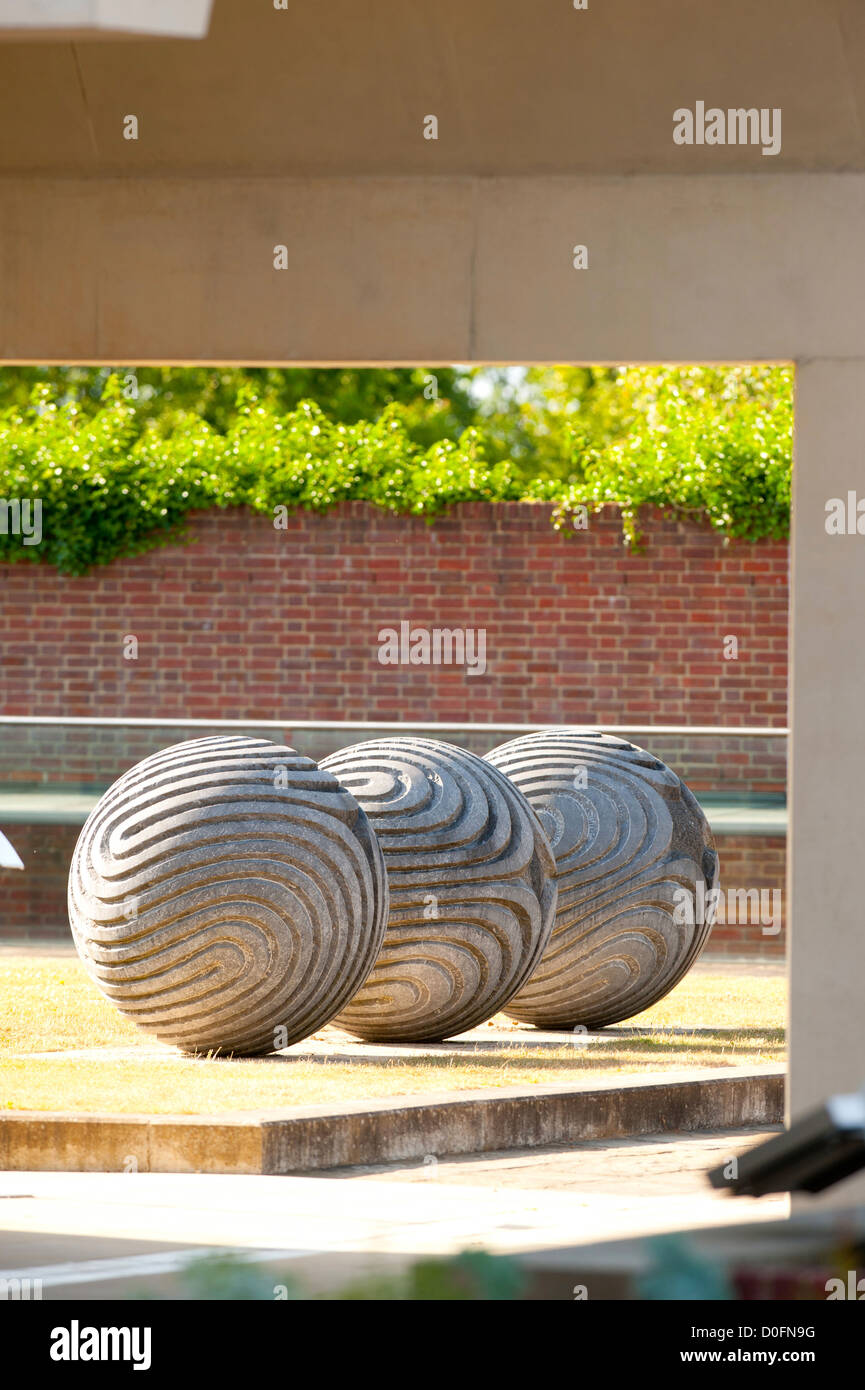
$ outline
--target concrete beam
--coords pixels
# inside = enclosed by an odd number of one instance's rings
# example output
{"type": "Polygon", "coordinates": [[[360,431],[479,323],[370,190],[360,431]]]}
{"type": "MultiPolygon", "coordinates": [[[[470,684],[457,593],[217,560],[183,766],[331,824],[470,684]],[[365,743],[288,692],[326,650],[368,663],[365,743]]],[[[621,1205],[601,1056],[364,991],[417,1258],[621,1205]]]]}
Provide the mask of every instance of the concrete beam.
{"type": "Polygon", "coordinates": [[[771,176],[500,179],[284,179],[0,180],[0,356],[7,361],[326,363],[359,362],[732,360],[859,356],[863,350],[865,280],[861,273],[861,229],[865,224],[865,174],[771,176]],[[574,269],[573,247],[587,246],[588,269],[574,269]],[[284,245],[286,269],[274,269],[274,248],[284,245]]]}
{"type": "MultiPolygon", "coordinates": [[[[302,176],[496,176],[768,173],[865,169],[865,8],[856,0],[594,0],[582,11],[567,0],[435,0],[316,1],[216,0],[209,32],[202,42],[56,43],[0,45],[0,172],[135,176],[190,173],[302,176]],[[676,144],[673,113],[698,101],[710,109],[782,112],[781,150],[764,156],[762,141],[676,144]],[[128,112],[140,120],[139,139],[123,138],[122,122],[128,112]],[[436,140],[425,127],[429,114],[439,121],[436,140]]],[[[180,7],[170,0],[135,0],[142,21],[180,7]]]]}

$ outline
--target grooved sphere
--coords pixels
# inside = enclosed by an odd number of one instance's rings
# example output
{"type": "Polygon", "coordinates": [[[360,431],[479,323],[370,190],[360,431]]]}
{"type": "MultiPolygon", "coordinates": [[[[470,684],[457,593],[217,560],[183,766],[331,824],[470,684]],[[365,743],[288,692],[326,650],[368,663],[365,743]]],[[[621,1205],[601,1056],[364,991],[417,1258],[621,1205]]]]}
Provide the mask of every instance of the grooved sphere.
{"type": "Polygon", "coordinates": [[[406,737],[369,741],[333,754],[322,763],[353,793],[368,814],[384,853],[390,887],[390,914],[382,953],[368,980],[339,1016],[338,1023],[363,1039],[381,1041],[437,1040],[472,1028],[500,1010],[530,974],[549,936],[555,905],[554,861],[541,826],[520,792],[500,772],[475,755],[438,741],[406,737]]]}
{"type": "Polygon", "coordinates": [[[696,799],[679,777],[657,757],[623,740],[581,728],[559,728],[520,737],[493,750],[486,757],[522,790],[544,824],[556,859],[559,894],[556,918],[547,949],[530,979],[506,1008],[510,1016],[543,1028],[599,1028],[634,1016],[661,998],[683,977],[703,948],[711,928],[710,913],[702,925],[694,905],[695,885],[702,878],[707,896],[718,880],[718,860],[708,823],[696,799]]]}
{"type": "Polygon", "coordinates": [[[222,736],[179,743],[143,760],[120,778],[102,798],[82,829],[69,872],[69,915],[76,946],[92,979],[122,1013],[162,1040],[186,1051],[255,1054],[276,1050],[308,1036],[329,1021],[353,995],[373,965],[383,938],[387,912],[387,887],[382,856],[363,810],[332,776],[292,749],[255,738],[222,736]]]}

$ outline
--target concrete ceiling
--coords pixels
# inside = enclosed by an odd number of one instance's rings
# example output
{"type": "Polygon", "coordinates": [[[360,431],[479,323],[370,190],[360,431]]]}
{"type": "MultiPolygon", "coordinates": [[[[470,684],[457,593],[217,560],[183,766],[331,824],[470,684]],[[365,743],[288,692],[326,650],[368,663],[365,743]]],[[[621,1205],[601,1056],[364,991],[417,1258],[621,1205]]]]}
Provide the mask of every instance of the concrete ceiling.
{"type": "Polygon", "coordinates": [[[579,12],[566,0],[289,0],[288,10],[276,10],[270,0],[215,0],[209,35],[198,41],[3,43],[0,52],[0,174],[111,175],[127,177],[145,174],[454,175],[746,172],[865,169],[865,5],[859,0],[596,0],[579,12]],[[672,142],[673,110],[701,101],[721,107],[782,108],[784,145],[778,157],[765,157],[758,146],[680,147],[672,142]],[[432,113],[439,119],[439,140],[423,139],[423,118],[432,113]],[[123,139],[123,118],[131,113],[139,120],[139,140],[123,139]]]}

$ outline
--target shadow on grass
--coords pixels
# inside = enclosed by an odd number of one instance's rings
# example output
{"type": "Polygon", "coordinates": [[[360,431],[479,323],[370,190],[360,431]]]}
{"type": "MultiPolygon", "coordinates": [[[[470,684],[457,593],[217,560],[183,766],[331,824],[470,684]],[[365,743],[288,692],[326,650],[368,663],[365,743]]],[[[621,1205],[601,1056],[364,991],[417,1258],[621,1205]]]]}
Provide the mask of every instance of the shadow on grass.
{"type": "Polygon", "coordinates": [[[431,1050],[419,1053],[406,1044],[406,1056],[371,1051],[369,1055],[336,1051],[331,1053],[287,1052],[254,1059],[223,1057],[215,1061],[247,1061],[257,1065],[310,1065],[318,1067],[381,1068],[431,1071],[468,1066],[482,1071],[506,1068],[516,1071],[535,1071],[550,1063],[558,1069],[607,1069],[643,1059],[658,1064],[666,1059],[686,1065],[688,1058],[734,1058],[743,1065],[757,1055],[770,1054],[771,1061],[784,1061],[785,1030],[779,1029],[741,1029],[732,1036],[728,1030],[677,1031],[677,1036],[650,1034],[626,1035],[586,1041],[569,1041],[572,1035],[564,1034],[560,1045],[533,1046],[529,1037],[508,1042],[429,1045],[431,1050]]]}
{"type": "Polygon", "coordinates": [[[256,1069],[342,1068],[370,1072],[501,1071],[542,1073],[545,1067],[559,1071],[605,1070],[645,1062],[657,1070],[666,1063],[700,1068],[720,1059],[739,1066],[759,1058],[763,1063],[785,1061],[785,1032],[783,1028],[703,1029],[688,1031],[612,1030],[599,1035],[562,1034],[560,1040],[533,1041],[531,1034],[517,1034],[512,1040],[454,1041],[438,1044],[394,1044],[384,1045],[355,1043],[356,1051],[322,1051],[291,1050],[254,1057],[225,1054],[191,1055],[166,1047],[162,1056],[136,1056],[137,1048],[110,1049],[113,1055],[102,1058],[98,1044],[81,1057],[79,1049],[58,1049],[49,1054],[17,1052],[8,1056],[9,1061],[45,1060],[117,1063],[154,1062],[198,1066],[207,1062],[224,1066],[233,1064],[256,1069]]]}

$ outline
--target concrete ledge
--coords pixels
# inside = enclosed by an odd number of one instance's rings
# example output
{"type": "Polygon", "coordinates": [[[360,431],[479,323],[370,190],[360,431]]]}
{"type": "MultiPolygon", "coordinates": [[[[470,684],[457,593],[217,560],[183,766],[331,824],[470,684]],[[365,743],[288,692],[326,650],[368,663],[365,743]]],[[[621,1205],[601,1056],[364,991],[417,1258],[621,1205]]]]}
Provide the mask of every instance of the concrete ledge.
{"type": "MultiPolygon", "coordinates": [[[[0,784],[0,824],[65,824],[82,826],[108,786],[69,786],[49,783],[34,784],[0,784]]],[[[786,837],[788,825],[787,805],[784,796],[726,796],[722,794],[698,793],[697,797],[715,836],[736,835],[786,837]]],[[[363,733],[362,726],[357,726],[358,735],[363,733]]],[[[254,732],[257,726],[250,724],[250,732],[254,732]]]]}
{"type": "Polygon", "coordinates": [[[780,1067],[661,1073],[596,1085],[433,1094],[395,1104],[391,1099],[336,1108],[331,1104],[266,1112],[233,1112],[215,1116],[82,1115],[45,1112],[10,1112],[0,1115],[0,1168],[21,1171],[128,1171],[275,1174],[521,1148],[668,1132],[684,1132],[780,1123],[783,1119],[784,1073],[780,1067]]]}

